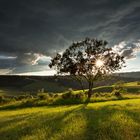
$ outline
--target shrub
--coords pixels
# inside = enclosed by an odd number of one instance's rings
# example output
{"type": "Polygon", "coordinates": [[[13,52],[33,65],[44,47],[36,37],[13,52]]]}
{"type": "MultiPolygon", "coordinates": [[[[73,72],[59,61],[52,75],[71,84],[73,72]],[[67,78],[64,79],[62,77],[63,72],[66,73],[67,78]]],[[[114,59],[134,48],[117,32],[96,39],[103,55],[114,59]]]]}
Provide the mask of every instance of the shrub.
{"type": "Polygon", "coordinates": [[[118,98],[121,98],[122,96],[121,92],[119,91],[121,90],[113,90],[112,95],[114,95],[118,98]]]}
{"type": "Polygon", "coordinates": [[[79,99],[81,98],[81,95],[80,94],[76,94],[75,93],[74,98],[79,99]]]}
{"type": "Polygon", "coordinates": [[[99,97],[100,95],[100,93],[94,93],[93,96],[95,97],[99,97]]]}
{"type": "Polygon", "coordinates": [[[21,95],[19,96],[18,96],[14,99],[19,100],[27,99],[31,98],[32,100],[33,96],[31,95],[21,95]]]}
{"type": "Polygon", "coordinates": [[[138,80],[137,85],[140,85],[140,81],[139,82],[138,80]]]}
{"type": "Polygon", "coordinates": [[[40,89],[37,91],[40,93],[44,93],[45,92],[44,88],[40,89]]]}
{"type": "Polygon", "coordinates": [[[15,98],[9,97],[11,96],[8,97],[0,96],[0,104],[4,104],[16,101],[15,98]]]}
{"type": "Polygon", "coordinates": [[[116,90],[115,92],[114,90],[114,95],[118,97],[122,96],[121,95],[121,93],[120,92],[116,90]]]}
{"type": "Polygon", "coordinates": [[[0,102],[1,104],[4,100],[4,96],[0,95],[0,102]]]}
{"type": "Polygon", "coordinates": [[[53,93],[49,93],[49,95],[48,93],[49,97],[54,97],[53,93]]]}
{"type": "Polygon", "coordinates": [[[0,100],[3,100],[4,96],[2,95],[0,95],[0,100]]]}
{"type": "Polygon", "coordinates": [[[14,96],[14,98],[17,102],[18,100],[18,96],[14,96]]]}
{"type": "Polygon", "coordinates": [[[75,94],[75,98],[78,99],[83,99],[85,96],[85,94],[81,92],[82,93],[75,94]]]}
{"type": "Polygon", "coordinates": [[[47,93],[38,93],[37,95],[40,100],[45,100],[49,98],[49,94],[47,93]]]}
{"type": "Polygon", "coordinates": [[[68,92],[70,91],[67,92],[62,94],[62,98],[65,99],[67,99],[72,98],[73,94],[72,96],[72,92],[68,92]]]}
{"type": "Polygon", "coordinates": [[[29,107],[36,106],[35,101],[34,99],[30,99],[26,100],[25,103],[24,101],[22,106],[25,107],[29,107]]]}
{"type": "Polygon", "coordinates": [[[56,98],[60,95],[57,94],[53,94],[53,97],[56,98]]]}
{"type": "Polygon", "coordinates": [[[65,99],[73,98],[74,96],[72,88],[69,88],[67,92],[62,94],[62,98],[65,99]]]}
{"type": "Polygon", "coordinates": [[[106,94],[105,92],[105,97],[111,97],[112,95],[112,94],[107,92],[106,94]]]}
{"type": "Polygon", "coordinates": [[[86,95],[82,92],[78,93],[74,93],[73,90],[70,89],[68,92],[62,94],[62,98],[65,99],[81,99],[86,95]]]}
{"type": "Polygon", "coordinates": [[[126,93],[127,91],[125,87],[124,86],[124,82],[122,81],[117,81],[119,82],[115,83],[113,92],[111,93],[118,97],[122,97],[121,96],[122,93],[126,93]]]}
{"type": "Polygon", "coordinates": [[[76,93],[76,94],[72,92],[74,91],[70,90],[68,92],[64,93],[59,97],[61,98],[56,98],[56,100],[52,103],[56,105],[56,104],[58,105],[62,105],[77,104],[84,103],[86,99],[85,96],[86,95],[82,92],[80,93],[76,93]]]}

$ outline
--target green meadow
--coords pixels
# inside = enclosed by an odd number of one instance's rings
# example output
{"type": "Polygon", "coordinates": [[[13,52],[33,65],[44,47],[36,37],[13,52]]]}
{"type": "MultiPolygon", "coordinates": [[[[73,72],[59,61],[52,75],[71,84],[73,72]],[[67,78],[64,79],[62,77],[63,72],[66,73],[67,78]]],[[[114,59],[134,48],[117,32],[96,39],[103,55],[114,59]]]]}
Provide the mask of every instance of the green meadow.
{"type": "Polygon", "coordinates": [[[77,140],[140,140],[140,99],[131,99],[129,100],[114,101],[110,101],[99,103],[94,103],[75,105],[71,106],[67,106],[47,107],[49,106],[41,107],[36,107],[19,109],[9,110],[0,110],[0,134],[1,140],[72,140],[70,139],[77,140]]]}
{"type": "MultiPolygon", "coordinates": [[[[41,93],[35,96],[29,96],[18,95],[18,92],[12,91],[12,95],[17,95],[13,98],[8,99],[3,95],[7,95],[4,90],[0,90],[1,94],[0,100],[6,102],[1,102],[0,109],[0,140],[140,140],[140,85],[136,82],[131,82],[129,83],[125,83],[124,86],[126,88],[126,92],[121,94],[121,96],[115,96],[112,92],[115,85],[97,87],[93,89],[94,93],[90,100],[91,101],[86,102],[86,97],[82,95],[84,95],[87,90],[83,91],[81,90],[50,94],[46,93],[41,93]]],[[[8,91],[8,95],[10,95],[10,91],[8,91]]]]}

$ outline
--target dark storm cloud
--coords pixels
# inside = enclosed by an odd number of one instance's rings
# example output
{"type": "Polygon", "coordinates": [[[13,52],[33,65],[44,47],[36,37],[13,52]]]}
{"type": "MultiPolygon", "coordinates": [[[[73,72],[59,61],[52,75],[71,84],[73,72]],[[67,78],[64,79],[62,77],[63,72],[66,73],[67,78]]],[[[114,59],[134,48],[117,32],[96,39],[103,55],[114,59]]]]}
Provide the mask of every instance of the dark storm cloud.
{"type": "Polygon", "coordinates": [[[139,27],[140,19],[139,17],[140,13],[140,0],[115,0],[117,1],[109,0],[100,0],[96,1],[90,0],[86,1],[86,0],[48,0],[26,0],[22,1],[18,0],[5,0],[0,2],[0,52],[4,55],[9,54],[12,56],[16,56],[16,60],[0,60],[1,61],[0,67],[9,68],[14,67],[15,71],[20,66],[22,66],[21,72],[26,67],[32,71],[37,70],[41,70],[35,65],[39,65],[41,66],[49,63],[47,59],[43,60],[42,61],[42,57],[48,56],[47,57],[51,56],[57,52],[62,51],[71,44],[74,40],[80,40],[88,36],[91,37],[95,37],[108,40],[110,46],[113,46],[123,41],[135,42],[135,40],[139,39],[140,25],[139,27]]]}

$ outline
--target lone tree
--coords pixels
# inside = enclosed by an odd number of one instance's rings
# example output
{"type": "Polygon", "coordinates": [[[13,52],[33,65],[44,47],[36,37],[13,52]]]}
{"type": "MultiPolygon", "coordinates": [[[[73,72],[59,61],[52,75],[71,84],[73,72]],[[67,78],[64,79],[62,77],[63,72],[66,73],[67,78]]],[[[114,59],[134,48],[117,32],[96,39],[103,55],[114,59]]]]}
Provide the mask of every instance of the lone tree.
{"type": "Polygon", "coordinates": [[[77,42],[72,44],[69,48],[64,51],[62,55],[58,53],[56,55],[51,61],[50,65],[49,63],[50,68],[54,67],[57,69],[57,73],[60,74],[66,74],[74,77],[82,84],[86,80],[88,84],[88,90],[87,95],[88,93],[88,98],[90,98],[92,94],[92,90],[94,81],[98,80],[111,73],[122,68],[124,63],[125,63],[124,58],[124,57],[114,52],[113,51],[111,48],[107,48],[106,45],[108,44],[107,41],[87,38],[82,41],[77,42]]]}

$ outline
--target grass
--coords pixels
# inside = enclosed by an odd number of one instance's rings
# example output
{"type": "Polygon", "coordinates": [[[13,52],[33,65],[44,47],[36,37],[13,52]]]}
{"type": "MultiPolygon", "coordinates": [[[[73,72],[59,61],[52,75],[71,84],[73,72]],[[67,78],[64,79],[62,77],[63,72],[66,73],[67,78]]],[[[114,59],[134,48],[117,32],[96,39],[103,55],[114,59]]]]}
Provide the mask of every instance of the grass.
{"type": "MultiPolygon", "coordinates": [[[[16,109],[31,107],[48,106],[72,105],[81,104],[86,104],[87,102],[87,96],[83,93],[79,95],[83,95],[77,97],[78,93],[74,93],[76,92],[67,95],[69,95],[70,96],[63,97],[64,94],[60,94],[56,96],[58,97],[49,97],[47,93],[39,94],[44,96],[42,97],[44,98],[40,98],[40,96],[35,97],[31,98],[30,96],[27,98],[23,96],[25,98],[23,98],[19,100],[7,98],[4,98],[2,102],[1,100],[0,106],[0,110],[11,109],[11,110],[16,109]]],[[[136,99],[140,99],[140,94],[123,94],[120,96],[116,96],[111,93],[94,93],[94,94],[90,99],[88,102],[88,103],[103,102],[112,101],[121,100],[136,99]]],[[[68,91],[67,93],[69,93],[68,91]]]]}
{"type": "Polygon", "coordinates": [[[138,81],[134,81],[136,82],[131,82],[125,83],[125,86],[139,86],[140,88],[140,85],[138,85],[138,81]]]}
{"type": "Polygon", "coordinates": [[[3,140],[72,140],[127,140],[140,140],[140,99],[132,99],[130,100],[126,100],[112,101],[96,103],[91,103],[87,105],[82,104],[80,105],[67,106],[51,107],[36,107],[19,109],[9,110],[0,110],[0,138],[3,140]]]}
{"type": "MultiPolygon", "coordinates": [[[[124,84],[124,86],[126,89],[128,93],[140,93],[140,84],[139,86],[137,81],[135,82],[129,82],[124,84]]],[[[103,92],[101,93],[106,92],[112,92],[113,90],[113,86],[115,85],[111,85],[109,86],[101,86],[93,88],[93,92],[95,93],[96,92],[103,92]]],[[[75,93],[83,92],[81,91],[83,90],[79,90],[75,91],[75,93]]],[[[85,91],[87,91],[86,89],[85,91]]]]}
{"type": "MultiPolygon", "coordinates": [[[[117,140],[140,140],[140,87],[136,82],[125,83],[125,87],[130,94],[124,94],[119,98],[109,93],[113,90],[113,86],[106,86],[98,87],[93,89],[94,94],[91,99],[89,104],[83,104],[85,98],[75,98],[74,94],[75,95],[83,92],[80,90],[76,91],[72,91],[74,98],[62,98],[63,93],[59,94],[57,98],[49,97],[48,99],[44,99],[32,98],[20,100],[15,100],[0,106],[0,139],[3,140],[72,140],[117,140]],[[76,104],[78,105],[71,105],[76,104]],[[50,105],[52,106],[45,106],[50,105]]],[[[1,89],[0,91],[0,95],[10,95],[10,90],[6,92],[1,89]]],[[[43,87],[44,83],[40,83],[37,88],[43,87]]],[[[15,95],[21,94],[14,92],[14,89],[11,93],[15,95]]],[[[32,84],[28,87],[35,87],[32,84]]]]}

